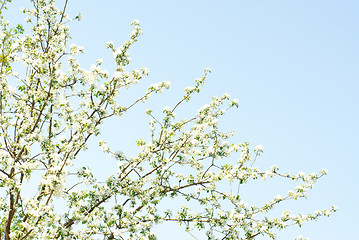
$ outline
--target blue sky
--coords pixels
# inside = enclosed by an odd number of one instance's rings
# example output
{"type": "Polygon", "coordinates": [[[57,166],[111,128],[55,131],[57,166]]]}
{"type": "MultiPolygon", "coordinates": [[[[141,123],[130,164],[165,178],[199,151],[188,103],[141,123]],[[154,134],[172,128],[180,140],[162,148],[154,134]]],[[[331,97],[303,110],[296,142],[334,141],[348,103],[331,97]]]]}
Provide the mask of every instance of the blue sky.
{"type": "MultiPolygon", "coordinates": [[[[359,182],[358,178],[359,116],[359,78],[359,26],[359,2],[346,0],[286,1],[282,0],[226,1],[158,1],[119,1],[69,0],[69,13],[74,16],[80,12],[84,17],[83,21],[71,23],[72,42],[85,47],[86,53],[81,59],[83,66],[89,66],[102,57],[110,69],[112,56],[105,48],[104,42],[111,40],[118,46],[129,37],[131,30],[130,23],[134,18],[140,21],[144,34],[130,52],[133,61],[129,68],[148,67],[151,74],[141,84],[122,96],[125,101],[139,95],[150,83],[168,80],[172,83],[169,91],[155,97],[147,104],[139,106],[122,119],[111,120],[103,129],[103,138],[107,138],[110,146],[129,154],[136,153],[135,140],[148,135],[147,126],[148,119],[143,110],[150,107],[159,111],[165,106],[173,103],[183,95],[183,88],[191,85],[194,79],[201,76],[205,67],[210,67],[212,71],[203,92],[181,111],[184,115],[200,107],[209,100],[211,96],[227,93],[240,100],[240,109],[230,112],[223,120],[222,129],[235,130],[237,134],[233,141],[249,141],[252,147],[258,144],[264,144],[264,153],[258,165],[263,168],[276,164],[284,171],[297,172],[301,170],[308,173],[326,168],[330,174],[316,184],[307,200],[289,203],[288,208],[307,212],[337,204],[339,211],[330,218],[323,218],[299,228],[295,227],[278,233],[278,240],[294,239],[299,233],[313,240],[357,239],[357,218],[359,214],[359,182]]],[[[245,190],[253,199],[262,197],[262,191],[272,196],[285,193],[288,189],[275,186],[269,188],[258,185],[256,190],[245,190]]],[[[95,154],[98,149],[94,147],[80,157],[94,165],[97,171],[106,173],[102,158],[95,154]]],[[[177,233],[177,228],[173,227],[158,229],[160,239],[191,239],[184,233],[177,233]]]]}

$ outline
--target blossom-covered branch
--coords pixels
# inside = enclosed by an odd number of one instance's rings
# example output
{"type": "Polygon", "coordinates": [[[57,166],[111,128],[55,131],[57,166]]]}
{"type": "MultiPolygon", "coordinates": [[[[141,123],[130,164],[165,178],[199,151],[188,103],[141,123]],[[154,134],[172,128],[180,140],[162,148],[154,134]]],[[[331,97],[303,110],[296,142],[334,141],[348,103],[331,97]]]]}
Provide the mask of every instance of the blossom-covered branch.
{"type": "Polygon", "coordinates": [[[119,167],[110,173],[105,180],[98,180],[89,167],[85,167],[75,170],[73,166],[81,152],[86,150],[89,139],[100,136],[100,127],[110,118],[121,117],[140,103],[149,100],[152,95],[169,88],[170,82],[161,82],[150,85],[146,91],[131,103],[123,104],[118,97],[126,89],[140,82],[149,72],[147,68],[126,70],[131,60],[128,51],[143,33],[137,20],[132,22],[133,30],[128,40],[118,47],[111,41],[105,45],[113,53],[115,68],[111,73],[103,67],[103,60],[99,59],[88,69],[82,68],[76,56],[84,53],[84,48],[73,44],[69,45],[70,36],[69,25],[74,20],[81,20],[81,14],[72,19],[66,12],[70,2],[66,0],[61,8],[57,8],[54,0],[31,0],[32,9],[22,8],[21,12],[27,15],[24,25],[12,25],[4,19],[3,13],[12,1],[0,1],[0,185],[2,194],[0,198],[0,218],[3,226],[0,231],[0,238],[9,239],[142,239],[155,239],[152,229],[154,225],[174,221],[185,226],[186,231],[191,232],[195,228],[206,233],[207,239],[254,239],[261,234],[276,239],[275,231],[314,220],[321,216],[328,216],[338,209],[334,207],[307,214],[291,214],[289,210],[276,217],[269,217],[265,214],[283,202],[307,197],[307,193],[316,181],[327,173],[324,169],[318,173],[305,174],[301,172],[296,174],[282,173],[276,165],[267,170],[261,170],[256,167],[257,159],[264,152],[261,144],[251,150],[249,143],[231,143],[232,132],[222,132],[219,126],[220,118],[228,111],[239,106],[237,99],[231,99],[228,94],[213,98],[188,119],[178,117],[179,109],[189,102],[194,94],[199,93],[204,85],[210,70],[205,68],[203,76],[195,80],[193,87],[186,88],[183,96],[171,107],[165,107],[161,113],[148,109],[150,140],[140,139],[136,142],[140,152],[134,156],[127,156],[123,153],[109,148],[105,140],[101,140],[99,144],[103,151],[117,161],[119,167]],[[301,183],[283,197],[279,195],[260,206],[249,204],[239,193],[225,187],[229,183],[239,186],[254,181],[275,178],[301,183]],[[176,199],[176,203],[166,210],[165,199],[176,199]],[[24,186],[35,189],[31,196],[23,192],[24,186]],[[61,212],[55,205],[61,201],[67,210],[61,212]]]}

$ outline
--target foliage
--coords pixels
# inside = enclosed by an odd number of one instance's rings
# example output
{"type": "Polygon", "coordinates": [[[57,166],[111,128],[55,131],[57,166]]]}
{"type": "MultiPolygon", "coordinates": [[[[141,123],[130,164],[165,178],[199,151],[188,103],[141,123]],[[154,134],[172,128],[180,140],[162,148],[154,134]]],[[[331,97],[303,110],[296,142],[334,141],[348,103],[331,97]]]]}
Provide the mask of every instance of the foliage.
{"type": "Polygon", "coordinates": [[[238,106],[238,101],[226,94],[220,97],[214,97],[210,103],[205,105],[190,119],[177,119],[175,113],[178,106],[190,100],[193,94],[200,92],[210,70],[206,69],[203,76],[195,81],[194,87],[186,88],[184,95],[173,108],[165,107],[163,119],[157,120],[150,109],[146,112],[151,118],[150,125],[151,141],[137,140],[140,152],[137,156],[129,157],[109,149],[104,140],[99,142],[103,150],[118,161],[118,169],[110,174],[105,181],[98,181],[89,168],[83,167],[74,172],[72,166],[79,153],[85,150],[89,139],[100,134],[99,126],[108,118],[122,116],[134,106],[149,99],[152,94],[158,93],[169,86],[168,81],[152,84],[144,94],[131,104],[122,106],[117,98],[121,91],[139,82],[149,71],[145,68],[129,71],[124,68],[131,62],[127,51],[137,40],[142,32],[137,21],[132,22],[133,30],[128,41],[117,49],[111,41],[106,46],[113,53],[116,69],[111,74],[101,66],[103,60],[98,60],[89,70],[83,69],[75,56],[84,52],[82,47],[67,44],[70,38],[68,22],[81,19],[80,15],[72,19],[65,13],[67,2],[62,10],[56,9],[54,0],[31,0],[33,9],[22,8],[21,12],[27,14],[25,31],[21,24],[13,28],[3,17],[3,12],[10,1],[1,1],[0,39],[1,43],[0,56],[0,178],[1,194],[0,203],[1,239],[155,239],[152,229],[153,225],[174,221],[184,225],[189,233],[195,228],[205,232],[209,239],[254,239],[258,236],[265,235],[275,239],[274,231],[316,219],[321,216],[329,216],[336,208],[327,209],[308,214],[293,215],[288,211],[277,217],[268,217],[267,213],[282,202],[306,197],[308,191],[319,178],[326,174],[325,170],[315,174],[282,174],[276,165],[264,172],[254,166],[256,158],[264,151],[261,145],[251,150],[248,143],[229,143],[228,139],[234,134],[220,131],[217,120],[229,109],[238,106]],[[222,190],[223,183],[244,184],[253,179],[264,179],[275,177],[302,182],[284,197],[278,196],[261,206],[248,205],[238,193],[222,190]],[[39,179],[38,192],[29,197],[24,195],[21,187],[32,179],[39,179]],[[162,201],[170,198],[184,199],[189,204],[166,210],[160,205],[162,201]],[[60,200],[67,202],[67,209],[65,213],[56,212],[54,205],[60,200]],[[74,173],[78,180],[70,186],[65,186],[65,181],[74,173]],[[234,164],[226,160],[236,151],[241,156],[234,164]],[[16,74],[15,67],[21,72],[16,74]]]}

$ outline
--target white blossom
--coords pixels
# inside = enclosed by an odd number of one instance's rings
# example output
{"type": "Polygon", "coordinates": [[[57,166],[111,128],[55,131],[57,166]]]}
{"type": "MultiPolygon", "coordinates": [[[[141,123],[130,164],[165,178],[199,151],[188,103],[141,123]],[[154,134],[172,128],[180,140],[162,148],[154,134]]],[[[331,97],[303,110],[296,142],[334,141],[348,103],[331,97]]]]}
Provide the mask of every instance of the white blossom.
{"type": "MultiPolygon", "coordinates": [[[[99,59],[88,67],[82,67],[77,55],[85,52],[84,48],[74,44],[68,44],[71,38],[68,23],[73,19],[62,9],[56,8],[55,0],[32,1],[32,8],[22,8],[21,12],[27,15],[24,34],[19,26],[14,30],[4,16],[0,20],[0,39],[8,54],[0,75],[1,108],[0,123],[2,131],[0,141],[0,181],[1,185],[0,208],[0,218],[4,225],[1,234],[6,239],[91,239],[100,237],[106,239],[154,239],[152,229],[158,223],[175,222],[185,225],[188,232],[195,230],[208,232],[208,239],[241,239],[244,232],[274,239],[274,229],[284,229],[291,225],[300,225],[323,216],[329,216],[338,210],[336,206],[311,213],[294,215],[288,209],[276,218],[270,211],[283,202],[307,197],[317,180],[328,173],[324,169],[317,173],[306,174],[302,171],[296,174],[284,173],[276,165],[264,170],[258,168],[263,145],[256,146],[253,151],[249,143],[233,143],[234,132],[221,131],[221,117],[234,107],[238,107],[238,99],[230,99],[229,93],[214,97],[194,114],[179,108],[189,102],[193,96],[201,91],[211,70],[206,68],[202,76],[194,80],[193,86],[187,87],[176,102],[160,102],[160,112],[155,108],[146,110],[145,118],[149,118],[149,134],[137,140],[138,151],[129,154],[122,144],[110,144],[118,150],[113,151],[104,139],[99,141],[99,146],[111,161],[103,161],[102,156],[82,154],[101,133],[101,128],[109,118],[122,116],[152,96],[170,87],[170,81],[154,83],[132,101],[120,96],[124,90],[140,82],[150,71],[146,68],[129,70],[130,57],[129,50],[142,33],[138,19],[131,23],[133,29],[128,40],[119,46],[107,41],[106,46],[113,55],[113,70],[109,71],[103,68],[103,60],[99,59]],[[259,205],[244,201],[240,187],[250,181],[264,180],[268,177],[289,181],[297,181],[297,186],[282,196],[278,195],[259,205]],[[93,161],[101,162],[101,168],[92,170],[88,165],[93,161]],[[32,194],[26,196],[25,192],[32,190],[32,194]],[[101,169],[108,170],[105,175],[101,169]]],[[[3,1],[6,10],[10,1],[3,1]]],[[[82,15],[78,14],[75,19],[82,20],[82,15]]]]}
{"type": "Polygon", "coordinates": [[[261,144],[259,145],[257,145],[254,150],[254,151],[258,153],[263,152],[263,145],[261,144]]]}

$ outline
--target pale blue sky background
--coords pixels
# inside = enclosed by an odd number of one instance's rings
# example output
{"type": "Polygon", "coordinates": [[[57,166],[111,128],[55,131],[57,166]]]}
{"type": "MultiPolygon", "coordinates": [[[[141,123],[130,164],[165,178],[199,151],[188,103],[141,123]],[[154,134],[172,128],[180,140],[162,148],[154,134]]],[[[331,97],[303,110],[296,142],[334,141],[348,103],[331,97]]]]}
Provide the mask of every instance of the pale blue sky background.
{"type": "MultiPolygon", "coordinates": [[[[193,80],[201,75],[205,66],[212,69],[207,85],[200,96],[195,97],[188,107],[190,113],[209,100],[211,96],[227,93],[240,100],[240,109],[229,113],[223,120],[223,129],[236,131],[237,135],[232,141],[248,141],[253,145],[264,144],[264,153],[258,165],[263,168],[276,164],[284,171],[296,172],[300,171],[311,172],[326,168],[330,174],[315,185],[307,200],[290,203],[285,207],[305,212],[309,212],[336,204],[340,210],[330,218],[322,218],[301,228],[295,227],[279,233],[278,240],[294,239],[299,233],[313,240],[358,240],[357,232],[359,211],[358,149],[359,145],[359,93],[359,44],[359,0],[321,0],[287,1],[283,0],[221,1],[161,1],[69,0],[69,11],[74,17],[79,11],[84,17],[84,21],[71,23],[73,42],[85,47],[86,55],[81,57],[83,66],[89,66],[101,57],[110,68],[111,54],[104,48],[104,42],[113,40],[117,46],[127,39],[131,31],[130,22],[134,19],[140,20],[144,34],[130,52],[133,61],[131,68],[148,67],[151,74],[140,85],[123,97],[124,101],[139,95],[150,83],[168,80],[172,82],[171,90],[153,98],[150,104],[139,106],[122,119],[110,122],[104,129],[103,137],[109,139],[109,145],[128,154],[135,153],[135,139],[148,135],[147,126],[148,119],[143,112],[145,108],[161,109],[168,104],[172,104],[181,97],[183,88],[192,84],[193,80]]],[[[289,188],[284,182],[282,188],[275,186],[269,188],[258,185],[252,189],[243,190],[254,200],[267,194],[272,197],[278,194],[284,195],[289,188]]],[[[99,173],[106,173],[109,169],[100,155],[96,155],[97,148],[91,147],[90,151],[82,155],[82,161],[91,162],[99,173]]],[[[191,239],[188,234],[179,232],[175,226],[158,229],[160,239],[191,239]]]]}

